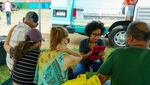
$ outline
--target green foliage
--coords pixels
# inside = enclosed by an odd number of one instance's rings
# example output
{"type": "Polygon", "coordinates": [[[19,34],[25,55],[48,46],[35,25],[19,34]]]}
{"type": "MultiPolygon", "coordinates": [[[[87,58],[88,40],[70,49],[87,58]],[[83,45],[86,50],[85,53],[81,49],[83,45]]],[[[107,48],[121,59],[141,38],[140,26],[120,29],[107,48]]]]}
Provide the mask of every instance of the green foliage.
{"type": "Polygon", "coordinates": [[[5,65],[1,65],[0,68],[0,84],[6,80],[10,77],[10,74],[7,66],[5,65]]]}

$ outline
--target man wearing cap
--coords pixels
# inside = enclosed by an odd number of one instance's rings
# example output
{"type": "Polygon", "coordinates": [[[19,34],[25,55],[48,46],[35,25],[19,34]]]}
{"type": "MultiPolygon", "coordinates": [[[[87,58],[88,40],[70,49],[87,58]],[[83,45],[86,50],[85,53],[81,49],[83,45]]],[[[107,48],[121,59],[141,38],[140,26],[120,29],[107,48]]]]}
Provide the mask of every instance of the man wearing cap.
{"type": "Polygon", "coordinates": [[[98,72],[100,75],[100,77],[99,77],[102,83],[104,83],[110,76],[111,78],[111,85],[150,85],[150,80],[149,82],[150,74],[150,51],[149,47],[150,33],[150,29],[146,23],[144,22],[138,21],[136,22],[132,22],[128,27],[126,34],[126,41],[127,47],[123,48],[116,49],[115,51],[111,53],[104,63],[103,63],[98,72]]]}
{"type": "MultiPolygon", "coordinates": [[[[24,37],[27,32],[29,29],[33,29],[37,27],[38,25],[38,17],[37,13],[33,12],[34,11],[29,11],[23,19],[23,22],[19,22],[16,26],[12,27],[14,28],[12,34],[11,33],[10,43],[9,41],[10,46],[14,48],[17,44],[18,46],[18,43],[25,40],[24,37]]],[[[9,54],[7,54],[6,60],[7,66],[8,66],[11,71],[12,69],[13,63],[13,59],[11,58],[9,54]]]]}

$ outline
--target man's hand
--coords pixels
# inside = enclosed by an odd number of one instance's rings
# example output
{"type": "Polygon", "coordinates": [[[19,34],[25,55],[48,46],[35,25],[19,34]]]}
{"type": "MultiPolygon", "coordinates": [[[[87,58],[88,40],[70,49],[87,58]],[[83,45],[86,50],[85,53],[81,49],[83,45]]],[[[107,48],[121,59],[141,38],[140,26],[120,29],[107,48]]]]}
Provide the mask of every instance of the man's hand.
{"type": "Polygon", "coordinates": [[[100,74],[99,78],[102,84],[104,84],[107,79],[108,81],[109,76],[100,74]]]}

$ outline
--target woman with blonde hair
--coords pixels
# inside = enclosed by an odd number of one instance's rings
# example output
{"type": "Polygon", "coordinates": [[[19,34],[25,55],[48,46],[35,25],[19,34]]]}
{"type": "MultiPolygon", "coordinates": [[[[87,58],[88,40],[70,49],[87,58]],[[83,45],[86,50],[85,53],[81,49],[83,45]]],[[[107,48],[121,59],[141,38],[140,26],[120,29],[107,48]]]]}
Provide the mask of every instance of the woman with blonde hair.
{"type": "Polygon", "coordinates": [[[48,54],[47,55],[43,53],[44,56],[42,56],[42,53],[39,59],[37,70],[37,74],[35,75],[39,74],[38,75],[35,79],[36,80],[38,84],[44,83],[45,84],[56,85],[60,85],[67,80],[68,80],[68,67],[73,65],[79,63],[82,58],[80,54],[71,50],[67,47],[67,45],[69,42],[68,34],[67,30],[66,30],[62,27],[53,27],[51,28],[50,41],[50,53],[48,54]]]}
{"type": "Polygon", "coordinates": [[[69,42],[68,34],[67,30],[66,30],[62,27],[52,27],[51,32],[51,34],[50,39],[51,37],[50,42],[50,50],[53,51],[57,51],[59,53],[60,52],[64,52],[68,54],[66,55],[69,55],[64,57],[65,61],[68,61],[63,64],[67,63],[66,64],[66,65],[63,66],[67,67],[72,64],[74,64],[80,61],[81,57],[82,56],[78,53],[71,50],[67,47],[67,45],[69,42]]]}

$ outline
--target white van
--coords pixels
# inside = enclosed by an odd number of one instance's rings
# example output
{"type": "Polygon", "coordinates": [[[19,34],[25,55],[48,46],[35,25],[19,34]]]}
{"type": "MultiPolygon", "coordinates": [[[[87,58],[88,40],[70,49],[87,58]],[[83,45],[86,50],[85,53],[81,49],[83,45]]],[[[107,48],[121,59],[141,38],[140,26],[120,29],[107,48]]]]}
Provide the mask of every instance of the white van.
{"type": "Polygon", "coordinates": [[[107,28],[111,26],[110,25],[116,21],[123,20],[124,20],[124,15],[119,14],[120,10],[122,6],[122,0],[52,0],[51,13],[51,19],[52,25],[61,25],[67,27],[69,31],[75,32],[78,33],[84,34],[84,28],[87,23],[93,20],[99,20],[105,23],[105,25],[107,28]]]}
{"type": "MultiPolygon", "coordinates": [[[[131,21],[119,21],[114,23],[113,23],[109,29],[109,35],[108,39],[109,37],[109,41],[111,45],[111,46],[116,47],[122,47],[126,45],[125,42],[125,32],[126,34],[127,27],[131,21]]],[[[150,26],[150,4],[149,6],[150,1],[148,0],[138,0],[138,1],[135,7],[134,16],[133,21],[143,21],[149,24],[150,26]]]]}
{"type": "MultiPolygon", "coordinates": [[[[60,25],[66,27],[70,32],[74,32],[84,34],[85,25],[92,20],[101,21],[104,23],[106,29],[107,29],[109,41],[111,46],[116,47],[121,47],[125,46],[125,35],[127,27],[131,21],[125,21],[125,15],[123,15],[120,13],[122,6],[123,0],[52,0],[51,13],[51,19],[52,25],[60,25]]],[[[134,20],[140,20],[150,23],[150,4],[149,6],[150,1],[148,0],[138,0],[137,4],[135,8],[134,16],[134,20]]]]}

